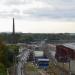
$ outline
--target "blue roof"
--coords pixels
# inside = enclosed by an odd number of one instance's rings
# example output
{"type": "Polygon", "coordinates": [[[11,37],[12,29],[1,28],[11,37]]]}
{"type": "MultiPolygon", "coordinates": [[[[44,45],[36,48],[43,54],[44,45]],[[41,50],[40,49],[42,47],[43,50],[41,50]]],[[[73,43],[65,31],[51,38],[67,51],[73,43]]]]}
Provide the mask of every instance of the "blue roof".
{"type": "Polygon", "coordinates": [[[45,58],[39,58],[38,61],[49,61],[49,59],[45,58]]]}

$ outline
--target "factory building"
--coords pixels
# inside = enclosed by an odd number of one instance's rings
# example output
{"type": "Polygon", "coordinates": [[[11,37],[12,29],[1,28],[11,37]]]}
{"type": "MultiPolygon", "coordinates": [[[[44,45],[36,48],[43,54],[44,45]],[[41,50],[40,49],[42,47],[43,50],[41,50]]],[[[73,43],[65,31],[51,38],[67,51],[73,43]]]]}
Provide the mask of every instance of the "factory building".
{"type": "Polygon", "coordinates": [[[56,58],[58,62],[66,64],[64,65],[64,67],[68,68],[69,72],[71,72],[71,75],[73,74],[74,75],[75,75],[75,43],[67,43],[69,44],[56,45],[56,51],[55,58],[56,58]],[[69,65],[66,67],[67,66],[65,66],[65,65],[69,65]]]}
{"type": "Polygon", "coordinates": [[[73,43],[69,44],[65,44],[59,45],[56,46],[56,55],[55,56],[58,61],[63,62],[68,62],[70,60],[75,60],[75,44],[73,43]]]}

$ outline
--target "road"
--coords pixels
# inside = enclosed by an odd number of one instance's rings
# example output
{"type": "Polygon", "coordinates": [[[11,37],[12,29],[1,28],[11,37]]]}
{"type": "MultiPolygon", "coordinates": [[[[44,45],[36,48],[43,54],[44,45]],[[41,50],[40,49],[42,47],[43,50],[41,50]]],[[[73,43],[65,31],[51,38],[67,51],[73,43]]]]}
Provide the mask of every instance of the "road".
{"type": "Polygon", "coordinates": [[[27,58],[29,57],[29,50],[27,50],[29,49],[25,50],[22,52],[17,56],[18,58],[17,71],[17,75],[24,75],[24,71],[23,67],[26,62],[27,62],[27,58]]]}
{"type": "Polygon", "coordinates": [[[23,63],[19,62],[17,68],[17,75],[24,75],[22,71],[22,64],[23,63]]]}

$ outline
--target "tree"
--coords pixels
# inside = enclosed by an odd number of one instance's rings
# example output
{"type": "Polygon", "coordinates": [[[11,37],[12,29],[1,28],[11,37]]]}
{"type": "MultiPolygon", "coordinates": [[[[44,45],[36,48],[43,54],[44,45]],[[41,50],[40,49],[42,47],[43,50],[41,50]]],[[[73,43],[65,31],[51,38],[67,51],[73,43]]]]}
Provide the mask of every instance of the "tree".
{"type": "Polygon", "coordinates": [[[1,62],[0,64],[0,75],[7,75],[7,72],[5,67],[1,62]]]}
{"type": "Polygon", "coordinates": [[[0,63],[4,64],[4,65],[6,68],[11,66],[12,65],[13,65],[14,60],[12,60],[16,57],[14,56],[17,56],[18,52],[19,48],[18,50],[19,47],[14,45],[8,46],[7,47],[4,43],[0,42],[0,63]]]}

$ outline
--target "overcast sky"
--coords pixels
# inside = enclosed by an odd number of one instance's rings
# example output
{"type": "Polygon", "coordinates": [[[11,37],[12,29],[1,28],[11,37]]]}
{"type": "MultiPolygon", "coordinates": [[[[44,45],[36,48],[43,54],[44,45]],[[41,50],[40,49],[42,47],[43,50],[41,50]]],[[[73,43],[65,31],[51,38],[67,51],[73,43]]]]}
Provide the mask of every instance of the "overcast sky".
{"type": "Polygon", "coordinates": [[[71,33],[75,33],[75,0],[0,0],[0,32],[11,32],[12,30],[12,19],[14,16],[15,20],[15,26],[16,32],[32,33],[66,33],[70,32],[71,33]]]}

